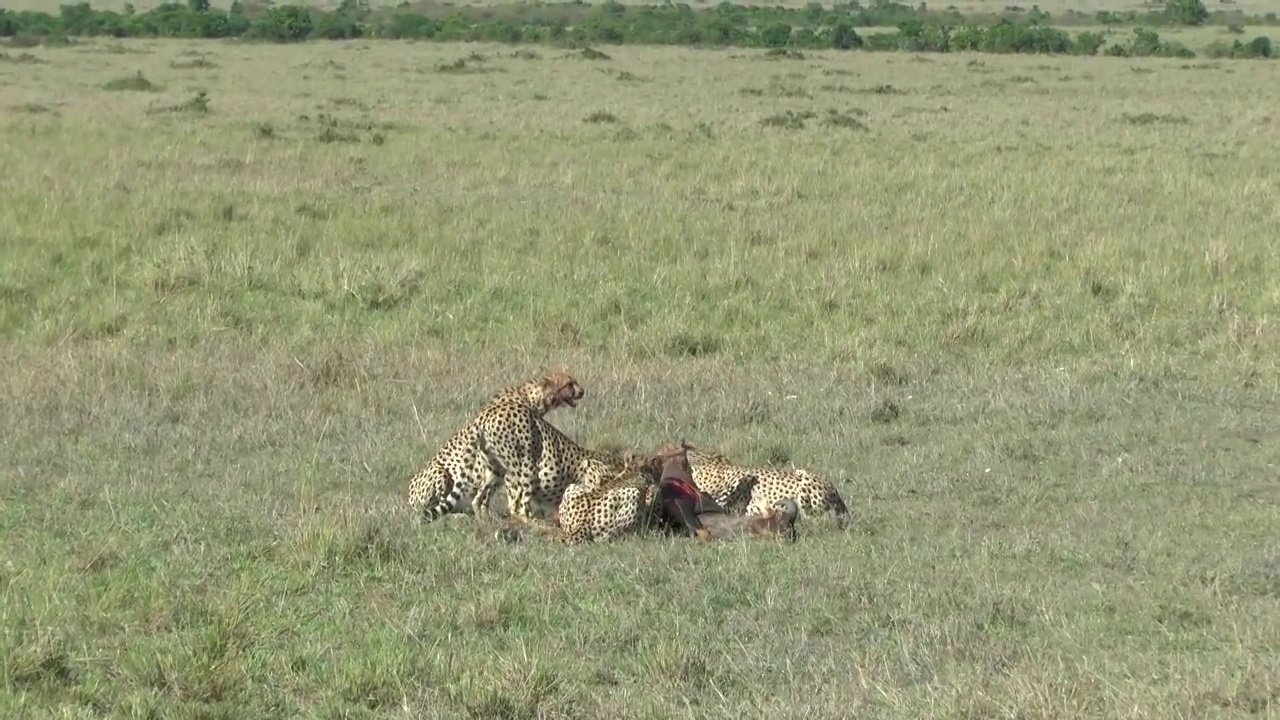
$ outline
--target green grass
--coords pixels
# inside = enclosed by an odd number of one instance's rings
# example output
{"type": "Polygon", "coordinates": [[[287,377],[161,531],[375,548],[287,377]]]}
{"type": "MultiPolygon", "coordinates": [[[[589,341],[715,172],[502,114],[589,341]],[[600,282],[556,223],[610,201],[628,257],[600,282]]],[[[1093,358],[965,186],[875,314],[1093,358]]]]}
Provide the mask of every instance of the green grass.
{"type": "Polygon", "coordinates": [[[1275,419],[1280,408],[1280,256],[1275,249],[1279,89],[1266,62],[806,53],[803,60],[765,59],[762,53],[608,47],[609,61],[558,50],[368,42],[298,46],[105,41],[25,51],[46,63],[0,64],[0,221],[4,272],[0,279],[0,539],[0,716],[219,718],[1125,717],[1158,718],[1274,717],[1280,698],[1280,522],[1275,419]],[[845,533],[821,519],[803,521],[797,545],[636,540],[570,549],[496,544],[491,524],[457,516],[423,527],[401,509],[407,478],[490,392],[553,365],[570,368],[589,392],[580,407],[552,418],[582,443],[650,448],[680,436],[751,463],[787,458],[835,479],[857,519],[845,533]],[[140,72],[157,92],[112,92],[103,85],[140,72]]]}

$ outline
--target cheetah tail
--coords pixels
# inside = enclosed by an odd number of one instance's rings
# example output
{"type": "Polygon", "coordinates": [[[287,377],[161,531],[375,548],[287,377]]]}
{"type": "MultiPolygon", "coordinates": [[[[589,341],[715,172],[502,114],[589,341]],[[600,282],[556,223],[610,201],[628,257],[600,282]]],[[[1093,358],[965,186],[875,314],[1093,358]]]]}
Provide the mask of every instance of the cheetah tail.
{"type": "Polygon", "coordinates": [[[842,530],[846,529],[849,521],[849,512],[845,503],[838,493],[833,493],[829,503],[832,516],[838,528],[842,530]]]}
{"type": "Polygon", "coordinates": [[[436,520],[449,513],[454,511],[461,499],[461,489],[457,483],[454,483],[446,497],[432,506],[423,506],[422,516],[423,522],[430,522],[436,520]]]}

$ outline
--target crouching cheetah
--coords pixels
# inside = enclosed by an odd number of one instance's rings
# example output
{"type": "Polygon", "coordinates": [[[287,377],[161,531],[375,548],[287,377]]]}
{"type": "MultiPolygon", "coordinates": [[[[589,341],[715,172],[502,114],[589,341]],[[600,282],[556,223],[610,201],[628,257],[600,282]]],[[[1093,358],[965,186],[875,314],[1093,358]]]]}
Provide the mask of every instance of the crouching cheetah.
{"type": "Polygon", "coordinates": [[[560,532],[558,539],[569,545],[592,541],[607,541],[629,533],[643,531],[653,523],[657,496],[657,485],[639,473],[624,473],[597,487],[573,483],[565,491],[556,516],[560,532]]]}
{"type": "Polygon", "coordinates": [[[642,532],[655,522],[657,511],[657,485],[635,474],[621,473],[612,479],[596,486],[579,483],[570,484],[564,492],[560,506],[549,521],[529,521],[520,526],[507,525],[496,530],[495,537],[509,543],[521,543],[530,532],[567,545],[614,539],[632,533],[642,532]]]}
{"type": "MultiPolygon", "coordinates": [[[[558,508],[550,524],[538,524],[531,527],[537,534],[571,545],[594,541],[605,541],[652,529],[670,529],[672,519],[663,515],[666,485],[662,482],[666,466],[673,459],[660,454],[643,460],[625,453],[614,462],[614,475],[597,484],[573,483],[566,488],[558,508]]],[[[524,538],[518,529],[505,528],[497,531],[497,538],[516,543],[524,538]]],[[[704,540],[710,535],[704,530],[697,532],[692,528],[685,528],[704,540]]]]}
{"type": "Polygon", "coordinates": [[[529,530],[548,538],[570,545],[593,541],[603,541],[650,530],[691,536],[703,541],[741,537],[797,539],[795,521],[799,512],[798,504],[790,498],[781,499],[757,514],[746,516],[729,515],[693,485],[685,447],[676,445],[662,448],[653,458],[639,466],[632,464],[625,467],[611,480],[595,488],[578,484],[570,485],[565,492],[559,509],[550,524],[541,523],[523,528],[505,527],[495,533],[498,539],[511,543],[521,542],[529,530]]]}
{"type": "Polygon", "coordinates": [[[721,505],[734,512],[749,515],[763,514],[767,509],[778,507],[777,503],[788,498],[794,499],[799,508],[801,516],[825,511],[831,514],[838,527],[844,528],[848,521],[848,510],[836,487],[830,481],[802,468],[749,468],[738,465],[718,454],[688,446],[687,456],[693,471],[693,480],[700,490],[711,496],[721,505]]]}
{"type": "MultiPolygon", "coordinates": [[[[429,461],[409,482],[408,501],[411,508],[420,511],[424,521],[433,521],[448,513],[472,510],[472,499],[475,493],[478,464],[478,447],[481,429],[506,426],[528,426],[530,417],[541,419],[553,410],[563,407],[573,408],[585,396],[585,391],[572,376],[564,372],[553,372],[542,378],[502,389],[489,399],[474,418],[453,434],[429,461]]],[[[513,501],[513,486],[506,487],[508,500],[513,501]]]]}

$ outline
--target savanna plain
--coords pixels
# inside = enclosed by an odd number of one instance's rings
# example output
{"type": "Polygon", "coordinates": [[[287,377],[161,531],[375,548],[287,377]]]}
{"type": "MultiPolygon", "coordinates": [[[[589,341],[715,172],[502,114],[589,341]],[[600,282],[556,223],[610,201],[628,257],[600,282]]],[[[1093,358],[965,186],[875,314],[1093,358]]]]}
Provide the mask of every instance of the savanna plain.
{"type": "Polygon", "coordinates": [[[0,360],[0,668],[0,716],[7,718],[742,718],[1242,718],[1280,715],[1280,431],[1280,251],[1280,85],[1269,62],[913,54],[600,47],[605,56],[560,48],[366,41],[277,46],[216,42],[101,40],[6,51],[0,61],[0,360]],[[558,366],[576,375],[588,397],[550,419],[583,444],[648,450],[680,436],[748,464],[800,464],[835,480],[855,517],[846,531],[822,517],[802,519],[797,544],[641,538],[577,547],[496,542],[493,521],[457,515],[423,526],[402,507],[407,479],[492,391],[558,366]]]}

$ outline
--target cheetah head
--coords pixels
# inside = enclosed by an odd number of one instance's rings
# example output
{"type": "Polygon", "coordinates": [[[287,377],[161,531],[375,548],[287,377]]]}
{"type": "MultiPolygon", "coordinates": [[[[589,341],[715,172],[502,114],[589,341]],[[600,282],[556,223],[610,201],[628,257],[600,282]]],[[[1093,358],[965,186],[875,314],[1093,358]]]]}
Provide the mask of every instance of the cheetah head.
{"type": "Polygon", "coordinates": [[[544,398],[544,402],[549,410],[564,406],[575,408],[577,402],[584,398],[585,392],[581,385],[569,374],[563,371],[555,371],[544,376],[540,383],[544,398]]]}

